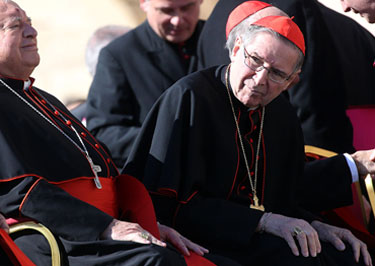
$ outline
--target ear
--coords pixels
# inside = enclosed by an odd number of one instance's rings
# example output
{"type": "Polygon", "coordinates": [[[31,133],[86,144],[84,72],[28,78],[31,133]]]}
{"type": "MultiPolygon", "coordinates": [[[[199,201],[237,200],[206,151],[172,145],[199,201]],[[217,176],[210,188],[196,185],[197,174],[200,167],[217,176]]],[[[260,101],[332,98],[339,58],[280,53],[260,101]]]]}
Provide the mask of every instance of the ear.
{"type": "Polygon", "coordinates": [[[242,43],[242,41],[241,37],[238,36],[235,41],[235,43],[231,53],[231,59],[236,56],[237,53],[241,47],[242,43]]]}
{"type": "Polygon", "coordinates": [[[297,72],[292,75],[288,82],[288,85],[282,90],[284,91],[292,87],[298,83],[300,79],[299,76],[299,75],[301,71],[302,70],[298,70],[297,72]]]}
{"type": "Polygon", "coordinates": [[[149,5],[148,1],[149,3],[149,0],[139,0],[140,4],[140,8],[145,12],[147,12],[147,10],[149,5]]]}

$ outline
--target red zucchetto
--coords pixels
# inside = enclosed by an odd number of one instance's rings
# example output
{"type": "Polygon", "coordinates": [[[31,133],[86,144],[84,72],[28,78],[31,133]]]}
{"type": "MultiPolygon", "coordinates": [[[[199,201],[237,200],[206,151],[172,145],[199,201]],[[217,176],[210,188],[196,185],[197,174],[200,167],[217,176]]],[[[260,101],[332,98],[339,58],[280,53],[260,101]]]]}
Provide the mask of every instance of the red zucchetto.
{"type": "Polygon", "coordinates": [[[226,28],[226,38],[228,38],[229,34],[234,27],[236,26],[248,17],[253,14],[264,8],[271,6],[270,4],[259,1],[248,1],[241,4],[234,9],[230,14],[227,21],[226,28]]]}
{"type": "Polygon", "coordinates": [[[305,56],[305,43],[303,35],[301,31],[295,22],[290,18],[283,16],[269,16],[262,18],[251,24],[265,27],[270,29],[280,34],[295,44],[302,52],[305,56]]]}

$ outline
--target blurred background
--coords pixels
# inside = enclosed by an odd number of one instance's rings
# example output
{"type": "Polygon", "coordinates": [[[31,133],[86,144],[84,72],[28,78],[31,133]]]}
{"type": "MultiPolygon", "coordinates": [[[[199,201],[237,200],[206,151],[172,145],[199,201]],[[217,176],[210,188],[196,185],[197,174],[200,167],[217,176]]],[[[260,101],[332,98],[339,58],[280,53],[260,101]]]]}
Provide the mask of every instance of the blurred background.
{"type": "MultiPolygon", "coordinates": [[[[91,77],[85,65],[84,55],[87,41],[93,32],[99,27],[110,24],[121,25],[132,27],[139,25],[145,18],[143,11],[139,7],[139,0],[107,0],[103,1],[95,0],[48,0],[15,0],[26,12],[32,19],[33,26],[38,30],[38,42],[39,52],[41,56],[41,62],[35,71],[32,76],[37,79],[34,85],[51,93],[65,103],[74,99],[86,98],[91,81],[91,77]]],[[[320,2],[329,7],[354,19],[371,32],[375,37],[375,24],[370,24],[358,15],[350,13],[343,13],[340,4],[340,0],[320,0],[320,2]]],[[[201,16],[204,20],[208,17],[217,0],[204,0],[202,5],[201,16]]]]}

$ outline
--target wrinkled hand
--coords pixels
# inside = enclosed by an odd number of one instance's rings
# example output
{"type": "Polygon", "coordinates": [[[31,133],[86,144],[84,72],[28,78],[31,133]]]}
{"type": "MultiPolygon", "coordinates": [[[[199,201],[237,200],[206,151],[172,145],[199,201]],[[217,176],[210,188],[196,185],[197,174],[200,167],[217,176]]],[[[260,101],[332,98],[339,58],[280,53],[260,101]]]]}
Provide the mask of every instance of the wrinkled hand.
{"type": "Polygon", "coordinates": [[[9,227],[7,223],[6,224],[6,220],[5,218],[1,213],[0,216],[0,228],[4,230],[8,233],[9,233],[9,227]]]}
{"type": "Polygon", "coordinates": [[[158,223],[159,230],[160,232],[161,240],[170,242],[173,246],[177,248],[183,255],[190,256],[190,254],[189,250],[191,250],[197,254],[203,256],[204,254],[209,252],[208,250],[199,245],[194,243],[188,239],[179,234],[177,231],[172,228],[169,227],[158,223]]]}
{"type": "Polygon", "coordinates": [[[371,149],[373,150],[363,150],[355,152],[356,153],[351,154],[351,156],[355,162],[356,165],[360,176],[365,177],[365,176],[370,173],[374,178],[375,172],[375,149],[371,149]]]}
{"type": "Polygon", "coordinates": [[[131,241],[144,244],[150,244],[152,243],[164,247],[167,245],[153,236],[148,232],[142,228],[139,224],[122,221],[116,220],[118,219],[113,219],[113,220],[101,235],[101,239],[107,239],[127,241],[131,241]]]}
{"type": "Polygon", "coordinates": [[[367,265],[371,265],[372,266],[372,262],[371,257],[367,249],[366,244],[361,241],[354,236],[349,230],[330,225],[317,221],[313,221],[311,224],[317,231],[321,240],[328,242],[335,246],[338,250],[342,251],[346,248],[343,241],[349,243],[352,247],[352,248],[356,262],[359,262],[360,255],[362,254],[364,263],[367,265]]]}
{"type": "Polygon", "coordinates": [[[301,250],[301,252],[304,257],[308,257],[310,255],[314,257],[321,252],[321,247],[318,235],[314,228],[307,222],[301,219],[292,218],[277,214],[269,213],[265,213],[262,218],[260,222],[260,226],[262,230],[266,232],[280,237],[285,239],[292,251],[295,256],[299,256],[299,251],[296,242],[297,240],[301,250]],[[295,228],[301,229],[301,233],[295,235],[295,228]],[[265,218],[266,220],[262,219],[265,218]]]}

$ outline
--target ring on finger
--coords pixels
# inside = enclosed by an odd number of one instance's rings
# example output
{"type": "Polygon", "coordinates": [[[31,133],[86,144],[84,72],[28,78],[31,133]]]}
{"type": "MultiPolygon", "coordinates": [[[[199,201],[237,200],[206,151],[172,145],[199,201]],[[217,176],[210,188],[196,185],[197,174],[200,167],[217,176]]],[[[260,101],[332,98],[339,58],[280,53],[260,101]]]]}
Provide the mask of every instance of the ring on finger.
{"type": "Polygon", "coordinates": [[[150,236],[150,234],[146,232],[142,232],[141,231],[140,236],[146,240],[148,240],[150,236]]]}
{"type": "Polygon", "coordinates": [[[304,232],[300,227],[296,226],[293,230],[293,236],[297,236],[302,233],[304,232]]]}

